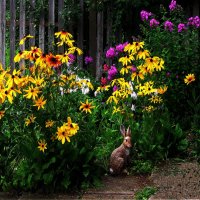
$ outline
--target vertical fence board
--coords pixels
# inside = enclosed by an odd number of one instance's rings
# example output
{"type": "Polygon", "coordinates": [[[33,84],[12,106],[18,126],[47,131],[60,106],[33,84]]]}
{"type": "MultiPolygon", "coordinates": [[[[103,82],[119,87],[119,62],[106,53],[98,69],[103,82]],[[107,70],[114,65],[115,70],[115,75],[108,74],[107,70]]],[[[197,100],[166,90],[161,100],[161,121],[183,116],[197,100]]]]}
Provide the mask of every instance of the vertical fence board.
{"type": "Polygon", "coordinates": [[[15,53],[15,46],[16,38],[15,40],[16,32],[15,34],[16,30],[16,1],[14,0],[10,0],[10,66],[12,71],[15,67],[14,59],[15,53]]]}
{"type": "Polygon", "coordinates": [[[97,53],[96,60],[97,58],[96,63],[96,80],[99,80],[102,74],[102,66],[103,62],[102,64],[103,48],[103,11],[99,11],[97,14],[97,53]]]}
{"type": "Polygon", "coordinates": [[[49,50],[50,52],[54,50],[54,35],[55,19],[55,1],[53,0],[49,0],[49,8],[48,23],[48,44],[49,50]]]}
{"type": "Polygon", "coordinates": [[[29,42],[29,46],[32,47],[30,46],[35,46],[35,20],[34,22],[35,19],[33,10],[34,12],[35,8],[36,4],[35,6],[35,0],[30,0],[30,9],[29,13],[30,11],[29,26],[29,34],[33,36],[34,36],[34,38],[30,39],[29,42]]]}
{"type": "MultiPolygon", "coordinates": [[[[81,16],[79,17],[78,26],[77,40],[77,44],[79,48],[83,50],[83,44],[84,28],[84,19],[83,21],[84,17],[84,1],[82,0],[80,0],[80,8],[81,16]]],[[[80,55],[78,58],[78,64],[81,69],[83,68],[83,55],[80,55]]]]}
{"type": "Polygon", "coordinates": [[[5,35],[6,31],[6,0],[1,0],[0,5],[1,12],[0,15],[0,62],[5,69],[6,63],[5,64],[6,51],[5,53],[6,45],[6,33],[5,35]]]}
{"type": "Polygon", "coordinates": [[[39,29],[39,46],[44,52],[45,50],[44,40],[45,30],[45,14],[43,9],[40,14],[40,18],[39,29]]]}
{"type": "Polygon", "coordinates": [[[96,70],[96,51],[97,49],[96,34],[97,25],[96,20],[96,12],[93,10],[92,9],[89,13],[89,52],[90,56],[92,56],[94,60],[94,61],[91,65],[91,70],[94,74],[94,77],[96,72],[93,70],[96,70]]]}
{"type": "MultiPolygon", "coordinates": [[[[20,3],[20,11],[19,26],[19,40],[21,40],[25,35],[25,25],[26,27],[25,18],[25,13],[26,7],[25,0],[21,0],[20,3]]],[[[20,46],[20,50],[23,51],[25,50],[25,43],[21,45],[20,46]]],[[[20,61],[19,66],[20,64],[20,67],[24,66],[25,64],[24,60],[20,61]]]]}
{"type": "MultiPolygon", "coordinates": [[[[58,0],[58,31],[59,31],[63,30],[64,26],[64,21],[62,16],[63,12],[64,4],[64,0],[58,0]]],[[[64,51],[64,47],[62,46],[60,46],[58,51],[59,53],[63,53],[64,51]]]]}

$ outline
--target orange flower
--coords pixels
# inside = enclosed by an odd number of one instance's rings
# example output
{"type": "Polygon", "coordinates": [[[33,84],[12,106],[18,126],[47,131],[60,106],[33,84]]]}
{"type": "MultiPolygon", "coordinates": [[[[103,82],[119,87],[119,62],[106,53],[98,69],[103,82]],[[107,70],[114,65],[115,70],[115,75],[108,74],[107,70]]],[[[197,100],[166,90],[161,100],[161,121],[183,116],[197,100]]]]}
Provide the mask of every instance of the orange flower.
{"type": "Polygon", "coordinates": [[[58,55],[54,56],[51,52],[50,54],[46,56],[46,62],[48,66],[53,67],[59,67],[61,65],[60,56],[58,55]]]}

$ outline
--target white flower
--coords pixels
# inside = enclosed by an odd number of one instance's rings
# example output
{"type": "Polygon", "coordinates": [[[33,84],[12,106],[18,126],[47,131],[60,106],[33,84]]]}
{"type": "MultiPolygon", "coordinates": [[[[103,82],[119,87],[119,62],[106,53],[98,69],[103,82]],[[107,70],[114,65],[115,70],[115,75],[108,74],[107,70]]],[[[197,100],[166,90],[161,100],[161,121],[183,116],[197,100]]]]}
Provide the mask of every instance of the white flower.
{"type": "Polygon", "coordinates": [[[137,99],[137,95],[136,92],[133,91],[131,94],[131,96],[135,101],[137,99]]]}
{"type": "Polygon", "coordinates": [[[131,109],[133,111],[135,111],[136,107],[134,104],[132,104],[131,109]]]}

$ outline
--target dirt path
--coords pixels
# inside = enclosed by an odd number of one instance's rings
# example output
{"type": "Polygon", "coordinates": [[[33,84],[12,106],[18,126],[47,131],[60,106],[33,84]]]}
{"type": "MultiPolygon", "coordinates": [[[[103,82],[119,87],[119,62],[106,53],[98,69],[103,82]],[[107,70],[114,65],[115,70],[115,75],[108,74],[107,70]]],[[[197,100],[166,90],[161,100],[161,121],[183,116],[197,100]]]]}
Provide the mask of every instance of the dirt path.
{"type": "Polygon", "coordinates": [[[150,200],[159,199],[200,199],[200,165],[196,162],[181,162],[169,161],[164,164],[160,165],[150,176],[139,176],[133,175],[113,177],[109,176],[104,176],[102,187],[96,188],[92,188],[88,190],[84,193],[80,195],[57,194],[49,195],[33,194],[25,193],[19,197],[14,197],[4,193],[0,193],[0,200],[12,199],[19,200],[34,200],[38,199],[43,200],[48,199],[61,200],[84,199],[82,200],[91,199],[120,199],[129,199],[133,200],[137,191],[144,189],[147,186],[151,186],[157,188],[157,193],[150,197],[150,200]]]}

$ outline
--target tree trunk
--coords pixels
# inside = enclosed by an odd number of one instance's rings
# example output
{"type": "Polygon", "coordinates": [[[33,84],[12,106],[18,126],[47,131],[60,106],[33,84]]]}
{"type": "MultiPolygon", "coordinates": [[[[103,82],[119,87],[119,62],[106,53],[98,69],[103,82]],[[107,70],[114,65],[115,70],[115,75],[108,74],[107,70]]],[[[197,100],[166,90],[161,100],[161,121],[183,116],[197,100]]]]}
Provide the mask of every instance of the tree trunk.
{"type": "Polygon", "coordinates": [[[48,38],[49,52],[53,52],[54,48],[54,35],[55,19],[55,0],[49,0],[49,9],[48,24],[48,38]]]}
{"type": "Polygon", "coordinates": [[[91,66],[90,72],[94,74],[95,77],[96,75],[96,60],[97,44],[96,40],[97,38],[96,39],[97,30],[96,32],[97,26],[96,19],[97,21],[96,15],[96,11],[92,10],[89,13],[89,54],[93,59],[93,63],[91,63],[90,68],[91,66]]]}
{"type": "Polygon", "coordinates": [[[97,53],[96,60],[97,58],[96,63],[96,80],[100,80],[100,78],[102,74],[102,66],[103,62],[102,64],[103,59],[102,61],[103,51],[103,11],[99,11],[97,14],[97,53]]]}
{"type": "MultiPolygon", "coordinates": [[[[83,50],[83,44],[84,28],[84,19],[83,21],[84,15],[84,1],[82,0],[80,0],[80,8],[81,16],[79,17],[78,26],[78,30],[77,43],[79,48],[83,50]]],[[[82,70],[83,68],[83,55],[79,55],[81,56],[78,56],[78,65],[82,70]]]]}
{"type": "Polygon", "coordinates": [[[45,13],[43,9],[40,14],[40,18],[39,29],[39,46],[43,51],[44,53],[45,51],[44,39],[45,31],[45,13]]]}
{"type": "MultiPolygon", "coordinates": [[[[20,12],[19,27],[20,25],[19,32],[19,40],[21,40],[25,35],[25,8],[26,10],[25,6],[26,8],[25,0],[21,0],[20,3],[20,12]]],[[[19,67],[24,67],[25,65],[25,61],[23,60],[21,60],[19,64],[21,66],[19,67]]],[[[20,50],[23,51],[25,50],[25,43],[21,45],[20,46],[20,50]]]]}
{"type": "MultiPolygon", "coordinates": [[[[59,31],[63,30],[64,26],[64,23],[62,15],[63,13],[64,4],[64,0],[58,0],[58,31],[59,31]]],[[[60,46],[58,50],[59,51],[57,52],[62,54],[64,51],[64,46],[60,46]]]]}
{"type": "Polygon", "coordinates": [[[35,46],[35,23],[34,20],[35,19],[34,14],[35,7],[36,3],[35,5],[35,0],[30,0],[30,11],[29,26],[29,34],[33,36],[34,36],[34,38],[31,38],[29,41],[29,45],[30,47],[35,46]]]}
{"type": "Polygon", "coordinates": [[[5,40],[6,24],[6,0],[1,0],[0,7],[1,11],[0,16],[0,62],[5,69],[6,64],[5,61],[5,55],[6,57],[5,52],[6,44],[5,40]]]}
{"type": "Polygon", "coordinates": [[[10,0],[10,66],[12,71],[15,67],[14,59],[15,53],[15,44],[16,38],[15,40],[16,33],[15,35],[16,29],[16,1],[14,0],[10,0]]]}

